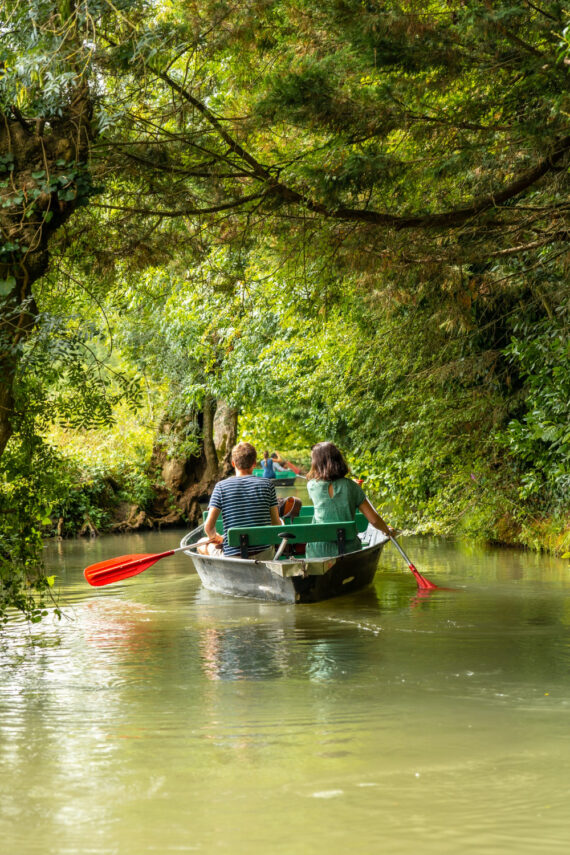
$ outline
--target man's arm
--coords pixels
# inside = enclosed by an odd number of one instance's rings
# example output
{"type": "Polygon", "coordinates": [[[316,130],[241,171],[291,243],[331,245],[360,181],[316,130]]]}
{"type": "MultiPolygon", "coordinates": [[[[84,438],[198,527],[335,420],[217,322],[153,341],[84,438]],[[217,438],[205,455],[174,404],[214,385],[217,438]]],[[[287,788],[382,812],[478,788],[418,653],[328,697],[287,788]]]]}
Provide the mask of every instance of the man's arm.
{"type": "Polygon", "coordinates": [[[279,515],[277,506],[270,507],[271,519],[271,525],[284,525],[283,521],[279,515]]]}
{"type": "Polygon", "coordinates": [[[209,542],[215,543],[219,543],[223,542],[223,538],[216,530],[216,523],[220,513],[220,509],[214,507],[210,507],[206,521],[204,525],[204,530],[209,539],[209,542]]]}

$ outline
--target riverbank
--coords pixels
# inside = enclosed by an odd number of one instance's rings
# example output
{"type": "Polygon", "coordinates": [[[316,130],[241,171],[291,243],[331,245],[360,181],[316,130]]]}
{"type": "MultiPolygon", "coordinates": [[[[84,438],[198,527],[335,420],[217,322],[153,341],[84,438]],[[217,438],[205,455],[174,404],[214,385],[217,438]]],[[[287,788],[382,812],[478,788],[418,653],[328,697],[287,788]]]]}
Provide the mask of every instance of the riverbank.
{"type": "MultiPolygon", "coordinates": [[[[397,495],[391,503],[390,521],[394,526],[410,533],[466,539],[489,544],[535,551],[560,556],[570,551],[570,517],[537,516],[518,508],[516,514],[500,507],[501,496],[494,495],[492,503],[487,505],[480,500],[475,508],[469,506],[462,511],[443,505],[440,514],[434,518],[431,513],[411,512],[409,506],[403,511],[406,497],[397,495]]],[[[152,515],[153,485],[145,471],[129,472],[123,482],[117,481],[117,476],[101,473],[99,479],[87,478],[70,488],[70,498],[57,518],[53,518],[43,532],[45,537],[95,536],[112,533],[121,534],[180,527],[185,524],[190,529],[201,522],[198,511],[190,518],[186,518],[173,508],[172,514],[157,518],[152,515]],[[144,501],[137,500],[142,491],[144,501]]],[[[363,487],[377,507],[383,508],[386,504],[369,490],[365,479],[363,487]]],[[[289,488],[288,492],[297,493],[299,489],[289,488]]]]}

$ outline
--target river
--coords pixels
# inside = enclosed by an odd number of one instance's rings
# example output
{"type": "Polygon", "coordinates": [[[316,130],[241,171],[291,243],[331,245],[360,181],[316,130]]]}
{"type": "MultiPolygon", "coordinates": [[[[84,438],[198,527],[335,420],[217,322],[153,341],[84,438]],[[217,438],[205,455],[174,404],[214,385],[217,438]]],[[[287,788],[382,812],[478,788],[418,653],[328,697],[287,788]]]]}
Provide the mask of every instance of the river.
{"type": "Polygon", "coordinates": [[[563,853],[570,837],[570,568],[567,560],[420,537],[401,540],[420,570],[444,589],[418,598],[414,579],[393,548],[385,547],[374,585],[361,593],[316,605],[290,606],[233,599],[205,592],[185,555],[176,554],[124,583],[99,589],[88,588],[81,573],[84,566],[121,553],[156,552],[178,545],[179,531],[47,544],[46,563],[57,576],[63,620],[51,616],[30,628],[16,618],[0,636],[0,837],[3,855],[136,855],[196,852],[300,855],[480,853],[563,853]]]}

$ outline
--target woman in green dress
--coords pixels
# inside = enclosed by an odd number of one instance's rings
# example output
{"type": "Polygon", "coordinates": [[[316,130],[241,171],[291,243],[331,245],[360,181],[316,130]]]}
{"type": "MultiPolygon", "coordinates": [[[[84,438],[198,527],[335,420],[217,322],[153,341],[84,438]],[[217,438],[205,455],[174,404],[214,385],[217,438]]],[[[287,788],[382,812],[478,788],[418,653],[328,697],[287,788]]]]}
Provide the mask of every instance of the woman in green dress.
{"type": "MultiPolygon", "coordinates": [[[[308,477],[307,489],[314,506],[313,523],[354,520],[357,508],[361,511],[372,525],[389,537],[392,532],[370,503],[360,485],[351,479],[346,477],[349,473],[349,468],[340,450],[331,442],[321,442],[312,447],[311,467],[308,477]]],[[[334,557],[339,554],[336,543],[316,542],[306,545],[306,558],[334,557]]],[[[362,546],[360,538],[346,542],[346,552],[358,551],[362,546]]]]}

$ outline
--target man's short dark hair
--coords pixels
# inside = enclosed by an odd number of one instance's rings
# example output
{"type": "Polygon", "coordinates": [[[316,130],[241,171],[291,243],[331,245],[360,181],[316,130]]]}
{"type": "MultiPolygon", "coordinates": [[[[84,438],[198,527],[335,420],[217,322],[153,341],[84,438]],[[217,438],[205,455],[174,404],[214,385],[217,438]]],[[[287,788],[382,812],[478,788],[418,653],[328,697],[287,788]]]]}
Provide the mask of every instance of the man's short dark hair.
{"type": "Polygon", "coordinates": [[[241,442],[232,448],[232,459],[237,468],[242,469],[248,469],[256,463],[257,459],[257,453],[255,448],[251,443],[245,442],[241,442]]]}

